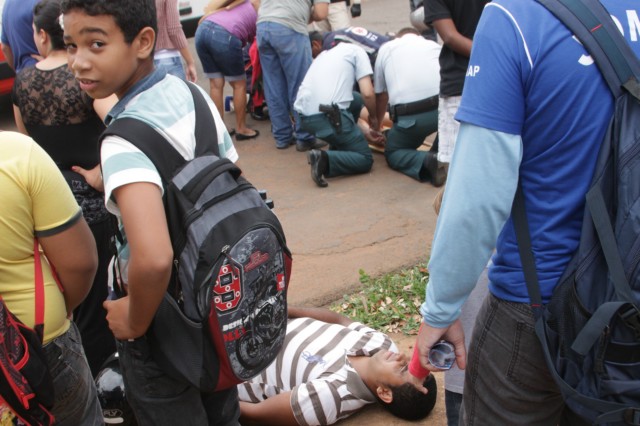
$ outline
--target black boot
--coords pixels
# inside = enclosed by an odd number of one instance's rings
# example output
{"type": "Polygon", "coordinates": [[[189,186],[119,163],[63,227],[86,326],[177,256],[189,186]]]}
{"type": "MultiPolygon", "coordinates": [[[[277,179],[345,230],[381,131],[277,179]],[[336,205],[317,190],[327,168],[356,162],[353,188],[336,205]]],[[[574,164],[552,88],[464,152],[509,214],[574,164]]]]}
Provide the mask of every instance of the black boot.
{"type": "Polygon", "coordinates": [[[309,163],[311,167],[311,176],[314,182],[320,187],[327,187],[328,183],[324,180],[323,176],[326,172],[328,168],[328,158],[327,153],[321,150],[316,149],[312,149],[307,152],[308,165],[309,163]]]}

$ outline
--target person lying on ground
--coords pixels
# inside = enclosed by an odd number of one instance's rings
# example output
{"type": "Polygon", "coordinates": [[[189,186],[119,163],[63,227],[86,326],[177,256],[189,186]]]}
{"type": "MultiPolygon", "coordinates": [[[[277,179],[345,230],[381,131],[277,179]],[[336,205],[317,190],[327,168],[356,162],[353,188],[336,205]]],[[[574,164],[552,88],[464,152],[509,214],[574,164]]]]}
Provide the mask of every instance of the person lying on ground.
{"type": "Polygon", "coordinates": [[[407,420],[418,420],[428,415],[434,407],[437,395],[436,379],[430,374],[423,382],[423,394],[411,384],[407,368],[409,360],[388,336],[367,326],[324,308],[305,308],[288,306],[289,318],[284,346],[277,358],[258,376],[238,386],[241,412],[241,424],[246,425],[276,424],[281,425],[328,425],[350,416],[365,406],[377,402],[394,415],[407,420]]]}

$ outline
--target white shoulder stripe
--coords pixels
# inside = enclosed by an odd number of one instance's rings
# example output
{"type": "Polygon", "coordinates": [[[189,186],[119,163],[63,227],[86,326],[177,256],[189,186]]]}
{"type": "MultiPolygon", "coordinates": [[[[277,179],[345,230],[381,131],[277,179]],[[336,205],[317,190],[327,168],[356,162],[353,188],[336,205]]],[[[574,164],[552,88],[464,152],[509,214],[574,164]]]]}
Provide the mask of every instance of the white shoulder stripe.
{"type": "Polygon", "coordinates": [[[484,7],[496,7],[503,11],[509,18],[513,23],[518,31],[522,40],[524,48],[526,54],[531,68],[533,69],[533,64],[527,43],[520,27],[514,16],[502,5],[491,2],[484,7]]]}

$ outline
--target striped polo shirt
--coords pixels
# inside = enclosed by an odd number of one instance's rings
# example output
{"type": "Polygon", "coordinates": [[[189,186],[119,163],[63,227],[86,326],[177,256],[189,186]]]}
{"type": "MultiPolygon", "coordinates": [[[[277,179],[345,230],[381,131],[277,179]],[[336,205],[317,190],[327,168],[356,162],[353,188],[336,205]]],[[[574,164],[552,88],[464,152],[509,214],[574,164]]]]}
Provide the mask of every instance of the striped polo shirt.
{"type": "Polygon", "coordinates": [[[337,324],[330,324],[310,318],[289,319],[284,347],[272,364],[265,369],[260,375],[238,386],[240,400],[254,403],[262,401],[282,392],[291,391],[291,405],[295,418],[300,425],[324,425],[331,424],[352,414],[367,404],[375,402],[375,397],[348,361],[348,356],[370,356],[383,349],[398,352],[397,346],[384,334],[357,322],[353,322],[347,327],[337,324]]]}

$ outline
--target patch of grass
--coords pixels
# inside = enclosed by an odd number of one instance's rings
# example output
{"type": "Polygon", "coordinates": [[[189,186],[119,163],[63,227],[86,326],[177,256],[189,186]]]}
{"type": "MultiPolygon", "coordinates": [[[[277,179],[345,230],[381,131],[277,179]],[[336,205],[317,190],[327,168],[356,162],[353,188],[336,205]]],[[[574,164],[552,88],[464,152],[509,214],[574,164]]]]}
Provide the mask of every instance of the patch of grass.
{"type": "Polygon", "coordinates": [[[363,286],[362,290],[354,294],[344,295],[343,299],[331,305],[330,309],[335,311],[383,332],[402,332],[409,335],[416,335],[422,318],[419,312],[419,307],[424,302],[426,284],[428,280],[428,272],[426,264],[420,264],[412,268],[374,278],[366,274],[364,270],[359,271],[360,277],[359,279],[363,286]]]}

